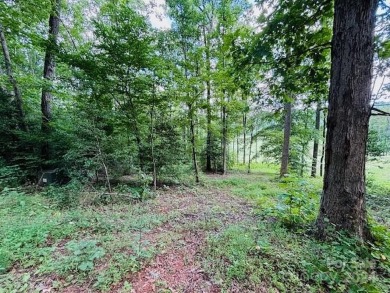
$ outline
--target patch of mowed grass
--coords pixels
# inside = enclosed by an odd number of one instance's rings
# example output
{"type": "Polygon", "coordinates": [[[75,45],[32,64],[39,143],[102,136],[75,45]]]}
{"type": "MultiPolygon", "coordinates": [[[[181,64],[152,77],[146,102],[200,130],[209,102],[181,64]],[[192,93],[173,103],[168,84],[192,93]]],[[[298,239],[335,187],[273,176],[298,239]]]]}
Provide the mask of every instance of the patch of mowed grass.
{"type": "MultiPolygon", "coordinates": [[[[257,286],[263,282],[270,291],[292,292],[389,292],[390,288],[390,235],[388,227],[378,222],[378,215],[384,216],[390,204],[386,203],[381,206],[368,198],[368,204],[370,217],[371,230],[375,239],[374,243],[362,243],[339,232],[330,231],[328,240],[324,242],[316,240],[313,234],[313,225],[318,212],[322,183],[322,178],[299,178],[292,176],[279,179],[276,172],[271,173],[256,169],[250,174],[240,171],[232,172],[229,176],[220,178],[218,182],[210,181],[212,185],[229,189],[234,195],[246,198],[256,204],[259,221],[231,227],[219,234],[209,237],[207,246],[204,252],[205,258],[204,265],[214,276],[215,280],[220,280],[223,288],[227,289],[238,284],[243,288],[255,291],[259,289],[257,286]]],[[[385,199],[383,188],[378,198],[385,199]]]]}
{"type": "MultiPolygon", "coordinates": [[[[278,166],[271,164],[257,163],[252,165],[252,172],[248,175],[244,165],[239,165],[227,176],[208,181],[213,186],[227,188],[235,195],[255,201],[259,209],[264,214],[281,218],[288,223],[293,224],[313,221],[318,211],[323,182],[323,177],[312,178],[310,177],[301,178],[291,175],[284,178],[280,179],[278,175],[278,166]]],[[[380,157],[378,158],[370,158],[367,162],[367,177],[366,181],[367,189],[367,202],[369,218],[372,225],[384,225],[390,229],[390,219],[388,216],[390,212],[390,157],[380,157]]]]}
{"type": "Polygon", "coordinates": [[[379,193],[380,194],[384,194],[390,196],[390,156],[386,156],[382,157],[373,157],[375,158],[370,157],[368,158],[366,167],[367,171],[367,180],[369,189],[369,193],[375,194],[379,193]]]}
{"type": "Polygon", "coordinates": [[[244,198],[254,199],[254,200],[263,198],[265,196],[271,197],[283,191],[282,190],[277,180],[275,165],[263,164],[258,163],[253,166],[253,171],[249,174],[246,172],[245,165],[238,165],[231,171],[230,171],[228,176],[215,177],[208,179],[207,183],[213,186],[221,188],[228,188],[234,194],[244,198]]]}
{"type": "Polygon", "coordinates": [[[130,204],[119,204],[92,206],[87,208],[77,207],[65,209],[61,208],[49,198],[39,194],[31,195],[15,192],[8,194],[4,191],[0,197],[0,243],[0,292],[27,291],[31,289],[34,281],[32,279],[43,278],[48,275],[62,277],[61,282],[54,280],[52,285],[58,289],[65,287],[72,283],[77,282],[81,284],[87,280],[96,290],[105,291],[110,291],[111,285],[121,280],[127,273],[137,271],[143,262],[148,261],[158,250],[157,244],[149,243],[145,236],[147,232],[169,219],[172,215],[156,215],[153,211],[153,203],[147,204],[142,202],[130,204]]]}
{"type": "Polygon", "coordinates": [[[277,166],[269,164],[261,164],[259,163],[254,165],[251,173],[246,173],[237,169],[225,177],[216,178],[209,179],[209,184],[216,187],[223,188],[228,188],[234,195],[254,201],[259,211],[263,216],[280,218],[286,225],[306,224],[314,220],[315,214],[318,209],[321,187],[321,179],[317,178],[299,178],[295,176],[287,176],[280,179],[277,172],[277,166]]]}
{"type": "Polygon", "coordinates": [[[381,157],[369,158],[367,162],[366,180],[367,190],[367,204],[369,209],[369,213],[371,220],[383,225],[390,229],[390,216],[389,218],[390,210],[390,157],[389,156],[385,157],[381,157]]]}
{"type": "MultiPolygon", "coordinates": [[[[279,171],[279,166],[273,163],[256,162],[252,162],[251,165],[251,173],[261,172],[263,174],[276,175],[279,171]]],[[[232,169],[234,170],[247,172],[248,170],[248,165],[246,164],[235,164],[232,169]]]]}

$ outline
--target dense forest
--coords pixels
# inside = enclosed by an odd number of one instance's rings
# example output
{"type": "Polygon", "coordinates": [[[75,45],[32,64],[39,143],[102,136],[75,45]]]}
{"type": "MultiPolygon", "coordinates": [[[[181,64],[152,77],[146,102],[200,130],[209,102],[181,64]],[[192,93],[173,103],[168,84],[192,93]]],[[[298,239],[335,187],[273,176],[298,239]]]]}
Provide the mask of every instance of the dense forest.
{"type": "Polygon", "coordinates": [[[0,292],[234,292],[388,292],[390,288],[390,223],[388,219],[390,192],[390,4],[386,1],[248,0],[2,0],[0,6],[0,219],[0,292]]]}

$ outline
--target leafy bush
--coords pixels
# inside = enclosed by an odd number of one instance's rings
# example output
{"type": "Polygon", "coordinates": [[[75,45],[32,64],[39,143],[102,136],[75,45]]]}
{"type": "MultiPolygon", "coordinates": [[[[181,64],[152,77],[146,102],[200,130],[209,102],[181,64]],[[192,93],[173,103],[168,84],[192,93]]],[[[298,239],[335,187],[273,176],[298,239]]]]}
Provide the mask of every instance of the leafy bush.
{"type": "Polygon", "coordinates": [[[21,182],[21,180],[25,174],[24,173],[18,166],[8,166],[3,163],[0,160],[0,191],[5,188],[8,187],[14,187],[18,186],[21,182]]]}
{"type": "Polygon", "coordinates": [[[315,218],[317,213],[319,200],[319,191],[315,189],[315,187],[305,180],[294,178],[284,178],[282,183],[286,184],[286,191],[278,195],[278,200],[276,206],[270,210],[270,214],[277,217],[285,225],[289,227],[296,227],[311,223],[315,218]]]}

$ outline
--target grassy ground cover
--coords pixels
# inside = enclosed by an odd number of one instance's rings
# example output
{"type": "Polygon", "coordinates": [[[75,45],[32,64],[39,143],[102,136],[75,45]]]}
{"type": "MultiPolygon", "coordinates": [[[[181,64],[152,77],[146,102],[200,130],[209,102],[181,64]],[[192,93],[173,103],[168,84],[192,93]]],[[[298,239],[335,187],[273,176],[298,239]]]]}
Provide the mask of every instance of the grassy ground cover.
{"type": "MultiPolygon", "coordinates": [[[[322,178],[297,178],[293,176],[278,180],[277,175],[277,166],[256,163],[251,174],[243,175],[246,166],[238,166],[237,171],[223,179],[211,179],[209,183],[220,188],[227,188],[236,196],[247,198],[256,205],[256,214],[260,219],[254,223],[246,223],[240,226],[234,226],[209,239],[207,252],[205,254],[206,264],[222,280],[227,291],[231,290],[253,292],[389,292],[389,256],[390,240],[387,202],[390,196],[383,173],[376,173],[379,178],[373,178],[368,188],[368,204],[371,228],[376,239],[374,243],[363,245],[354,239],[337,232],[331,232],[327,242],[319,242],[313,235],[313,224],[318,210],[322,183],[322,178]]],[[[369,163],[368,172],[374,174],[377,164],[388,166],[383,162],[369,163]]]]}
{"type": "Polygon", "coordinates": [[[368,203],[371,228],[376,240],[364,245],[340,233],[330,231],[329,238],[326,242],[317,241],[313,234],[313,223],[317,213],[321,189],[321,179],[288,177],[278,180],[276,165],[254,164],[251,173],[247,175],[245,166],[238,166],[226,176],[212,175],[204,177],[204,185],[189,187],[180,186],[160,188],[154,195],[142,189],[119,186],[113,195],[104,195],[94,192],[81,192],[77,187],[53,188],[48,190],[24,193],[20,190],[3,190],[0,197],[0,292],[145,292],[390,292],[390,283],[389,184],[390,164],[384,159],[368,162],[368,203]]]}

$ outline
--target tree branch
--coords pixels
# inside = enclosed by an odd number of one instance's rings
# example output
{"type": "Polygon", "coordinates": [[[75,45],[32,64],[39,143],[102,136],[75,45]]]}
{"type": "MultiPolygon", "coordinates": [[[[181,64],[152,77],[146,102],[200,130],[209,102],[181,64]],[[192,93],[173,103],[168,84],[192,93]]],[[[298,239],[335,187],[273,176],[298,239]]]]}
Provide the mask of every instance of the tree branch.
{"type": "Polygon", "coordinates": [[[374,113],[370,112],[372,113],[369,115],[374,116],[390,116],[390,113],[379,109],[374,107],[372,107],[371,110],[372,111],[376,111],[378,113],[374,113]]]}

